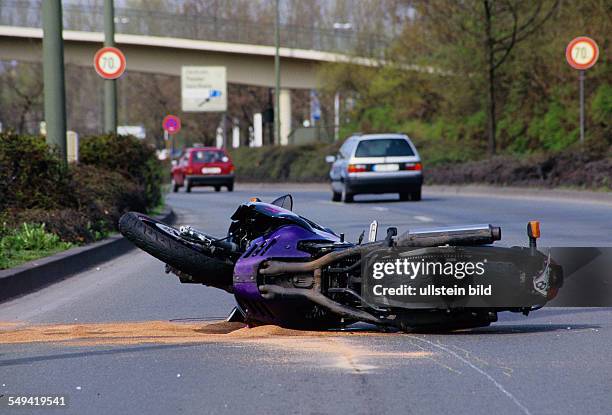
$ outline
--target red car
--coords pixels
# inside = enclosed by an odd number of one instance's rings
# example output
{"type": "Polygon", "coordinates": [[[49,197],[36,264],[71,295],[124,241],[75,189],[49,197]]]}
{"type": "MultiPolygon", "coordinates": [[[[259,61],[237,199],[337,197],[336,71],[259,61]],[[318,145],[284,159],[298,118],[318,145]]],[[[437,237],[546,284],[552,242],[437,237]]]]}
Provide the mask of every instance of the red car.
{"type": "Polygon", "coordinates": [[[177,192],[181,187],[185,187],[186,192],[190,192],[193,187],[200,186],[210,186],[214,187],[215,191],[220,191],[221,187],[225,186],[229,192],[233,191],[234,181],[234,166],[230,157],[224,149],[213,147],[202,147],[198,148],[187,148],[184,153],[172,169],[172,183],[173,191],[177,192]]]}

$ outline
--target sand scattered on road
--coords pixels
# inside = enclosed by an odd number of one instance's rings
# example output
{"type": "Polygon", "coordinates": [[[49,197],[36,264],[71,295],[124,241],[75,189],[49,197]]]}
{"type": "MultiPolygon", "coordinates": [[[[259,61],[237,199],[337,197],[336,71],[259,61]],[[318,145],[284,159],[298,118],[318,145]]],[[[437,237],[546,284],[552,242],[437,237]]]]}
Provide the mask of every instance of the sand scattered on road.
{"type": "Polygon", "coordinates": [[[161,321],[139,322],[86,323],[78,324],[31,325],[24,326],[0,322],[0,344],[39,343],[53,343],[72,346],[99,346],[149,344],[182,344],[215,343],[253,345],[283,352],[262,354],[252,353],[247,355],[251,361],[271,359],[278,363],[294,362],[298,360],[307,361],[322,366],[346,370],[356,374],[370,371],[378,367],[375,362],[380,359],[429,359],[432,353],[420,350],[396,352],[379,351],[372,345],[351,341],[351,337],[394,335],[371,331],[305,331],[286,329],[271,325],[249,328],[241,323],[233,323],[222,321],[189,323],[161,321]]]}
{"type": "Polygon", "coordinates": [[[174,344],[183,343],[231,342],[243,340],[277,337],[314,337],[364,335],[371,335],[375,332],[351,332],[307,331],[293,330],[269,325],[252,328],[248,328],[242,323],[220,321],[183,323],[163,321],[145,321],[141,322],[118,322],[40,325],[18,325],[14,323],[0,323],[0,344],[50,342],[60,342],[82,345],[114,344],[119,345],[149,343],[174,344]]]}

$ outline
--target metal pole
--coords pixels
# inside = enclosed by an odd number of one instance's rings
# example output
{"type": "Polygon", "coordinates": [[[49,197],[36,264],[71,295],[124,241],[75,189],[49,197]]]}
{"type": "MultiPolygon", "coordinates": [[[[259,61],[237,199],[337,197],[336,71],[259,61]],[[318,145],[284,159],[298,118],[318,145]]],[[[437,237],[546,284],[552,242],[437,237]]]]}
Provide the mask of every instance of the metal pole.
{"type": "Polygon", "coordinates": [[[279,53],[280,41],[279,12],[279,0],[276,0],[275,5],[275,69],[275,93],[274,116],[274,144],[280,144],[280,60],[279,53]]]}
{"type": "MultiPolygon", "coordinates": [[[[117,129],[117,101],[116,80],[104,80],[104,132],[109,133],[116,133],[117,129]]],[[[115,31],[114,16],[114,7],[113,0],[104,0],[104,33],[105,35],[104,46],[114,46],[114,35],[115,31]]]]}
{"type": "Polygon", "coordinates": [[[62,32],[63,28],[61,0],[47,0],[42,2],[43,32],[43,69],[44,91],[44,111],[47,131],[46,140],[48,144],[57,148],[63,161],[67,163],[66,122],[65,89],[63,43],[62,32]]]}
{"type": "Polygon", "coordinates": [[[334,141],[338,141],[339,139],[340,114],[340,97],[339,92],[336,92],[334,96],[334,141]]]}
{"type": "Polygon", "coordinates": [[[585,130],[585,126],[584,103],[584,89],[585,71],[580,69],[579,74],[579,81],[580,87],[579,85],[580,95],[580,140],[581,144],[584,144],[585,130]]]}

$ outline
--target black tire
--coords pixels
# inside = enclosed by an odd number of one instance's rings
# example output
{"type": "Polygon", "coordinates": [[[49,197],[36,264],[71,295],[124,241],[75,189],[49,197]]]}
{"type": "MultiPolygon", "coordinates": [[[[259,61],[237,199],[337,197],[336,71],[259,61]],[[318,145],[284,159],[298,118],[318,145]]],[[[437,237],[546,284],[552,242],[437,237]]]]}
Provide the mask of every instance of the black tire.
{"type": "Polygon", "coordinates": [[[421,199],[421,188],[419,188],[411,193],[410,195],[410,199],[413,201],[420,201],[421,199]]]}
{"type": "Polygon", "coordinates": [[[406,201],[411,200],[411,193],[407,192],[401,192],[400,191],[399,196],[400,201],[406,201]]]}
{"type": "Polygon", "coordinates": [[[190,193],[192,188],[191,184],[189,180],[185,179],[184,186],[185,184],[185,191],[188,193],[190,193]]]}
{"type": "Polygon", "coordinates": [[[179,188],[178,184],[177,184],[173,181],[172,185],[172,189],[174,193],[178,192],[179,188]]]}
{"type": "Polygon", "coordinates": [[[216,192],[220,192],[221,188],[221,186],[214,186],[214,191],[216,192]]]}
{"type": "Polygon", "coordinates": [[[181,238],[178,230],[161,222],[142,214],[134,212],[130,212],[123,215],[119,221],[119,230],[128,240],[141,249],[172,267],[189,275],[192,279],[186,282],[200,283],[230,291],[232,286],[233,268],[233,263],[228,260],[209,256],[198,250],[200,248],[181,238]]]}
{"type": "Polygon", "coordinates": [[[227,185],[227,188],[228,192],[233,192],[234,189],[234,185],[235,184],[231,183],[227,185]]]}
{"type": "Polygon", "coordinates": [[[353,194],[348,192],[345,190],[344,189],[342,196],[344,203],[353,203],[354,201],[354,196],[353,194]]]}
{"type": "Polygon", "coordinates": [[[332,196],[331,200],[334,202],[340,202],[342,199],[342,194],[337,192],[332,192],[332,196]]]}

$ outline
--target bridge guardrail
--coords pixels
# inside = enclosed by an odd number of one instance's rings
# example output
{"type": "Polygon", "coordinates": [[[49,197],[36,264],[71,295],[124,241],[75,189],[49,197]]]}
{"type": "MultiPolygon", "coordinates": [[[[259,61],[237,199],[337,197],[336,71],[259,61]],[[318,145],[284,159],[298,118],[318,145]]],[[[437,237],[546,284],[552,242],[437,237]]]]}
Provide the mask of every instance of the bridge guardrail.
{"type": "MultiPolygon", "coordinates": [[[[211,15],[189,15],[142,9],[115,7],[116,33],[156,36],[272,46],[274,42],[273,16],[269,16],[269,22],[258,23],[248,20],[229,19],[211,15]]],[[[354,30],[337,30],[325,28],[290,25],[281,25],[280,34],[281,46],[290,48],[333,52],[352,53],[362,56],[380,56],[390,43],[390,39],[384,35],[360,33],[354,30]]],[[[42,27],[41,7],[38,1],[16,0],[5,0],[0,3],[0,25],[28,27],[42,27]]],[[[63,6],[64,30],[103,32],[103,7],[81,6],[68,4],[63,6]]]]}

